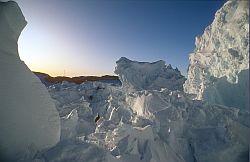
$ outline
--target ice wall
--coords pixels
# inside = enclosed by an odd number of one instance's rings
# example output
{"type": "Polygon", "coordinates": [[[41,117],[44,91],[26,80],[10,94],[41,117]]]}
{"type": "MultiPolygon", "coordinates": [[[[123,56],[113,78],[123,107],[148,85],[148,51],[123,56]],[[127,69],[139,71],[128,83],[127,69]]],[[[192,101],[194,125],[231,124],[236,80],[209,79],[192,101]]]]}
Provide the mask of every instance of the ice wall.
{"type": "Polygon", "coordinates": [[[37,150],[43,149],[54,145],[60,140],[60,121],[58,113],[52,100],[46,88],[40,81],[29,69],[24,62],[20,60],[18,53],[18,48],[17,43],[20,33],[27,23],[17,3],[12,1],[8,2],[0,2],[0,112],[0,161],[14,161],[22,159],[24,160],[35,154],[37,150]]]}
{"type": "MultiPolygon", "coordinates": [[[[196,99],[205,99],[211,102],[239,108],[248,108],[247,100],[242,102],[247,104],[241,104],[242,96],[249,95],[245,90],[249,88],[249,81],[248,77],[240,77],[244,74],[239,74],[244,70],[250,69],[249,68],[249,1],[229,0],[216,12],[214,20],[205,30],[202,36],[198,36],[195,41],[196,47],[193,53],[189,56],[190,64],[188,70],[188,78],[184,85],[184,92],[195,94],[197,95],[196,99]],[[233,105],[231,98],[234,98],[235,102],[233,105]],[[228,86],[222,86],[222,81],[228,86]],[[225,99],[225,90],[227,93],[225,99]],[[235,90],[237,86],[239,90],[235,90]],[[238,79],[245,79],[245,81],[241,80],[238,79]]],[[[246,71],[245,75],[247,75],[246,71]]]]}

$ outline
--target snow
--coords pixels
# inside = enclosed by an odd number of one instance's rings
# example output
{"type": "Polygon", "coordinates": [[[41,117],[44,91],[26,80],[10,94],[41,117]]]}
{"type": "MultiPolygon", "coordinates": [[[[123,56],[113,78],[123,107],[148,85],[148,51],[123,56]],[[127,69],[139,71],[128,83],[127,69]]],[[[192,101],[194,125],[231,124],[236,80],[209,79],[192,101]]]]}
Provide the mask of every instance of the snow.
{"type": "MultiPolygon", "coordinates": [[[[61,120],[61,132],[60,141],[54,146],[47,148],[42,147],[38,152],[30,152],[30,156],[22,161],[45,162],[66,162],[70,161],[81,162],[95,162],[99,161],[106,162],[212,162],[248,162],[249,130],[249,111],[242,108],[247,105],[245,96],[250,95],[243,88],[249,87],[248,74],[248,61],[245,47],[236,47],[242,52],[237,54],[234,50],[228,50],[235,56],[242,56],[243,60],[234,60],[225,53],[221,52],[216,52],[223,55],[225,60],[214,56],[209,52],[203,52],[209,49],[223,50],[236,43],[227,37],[224,37],[225,31],[234,28],[240,34],[234,38],[243,39],[247,31],[242,31],[236,27],[239,23],[245,24],[245,2],[229,1],[216,13],[215,20],[211,26],[207,28],[203,37],[197,38],[197,48],[190,58],[190,64],[187,82],[184,87],[185,93],[182,87],[185,79],[177,69],[173,69],[170,65],[166,65],[164,61],[159,61],[151,63],[132,61],[124,57],[118,59],[115,71],[122,82],[122,86],[98,82],[85,82],[79,85],[67,82],[59,83],[48,87],[48,91],[56,106],[61,120]],[[219,30],[221,35],[217,41],[223,41],[222,46],[218,46],[213,42],[217,37],[210,39],[211,32],[219,30]],[[237,68],[221,68],[225,65],[227,60],[229,65],[237,68]],[[199,97],[205,100],[195,100],[192,91],[199,97]],[[201,74],[202,68],[206,65],[204,76],[201,74]],[[99,115],[100,119],[95,123],[95,117],[99,115]],[[213,63],[211,67],[207,66],[209,61],[213,63]],[[212,87],[207,86],[207,82],[212,83],[212,87]],[[211,61],[211,58],[216,59],[221,61],[211,61]],[[227,30],[223,25],[228,26],[227,30]],[[236,20],[241,20],[238,24],[236,20]],[[220,21],[224,19],[228,21],[220,21]]],[[[33,99],[37,102],[44,98],[48,107],[43,107],[43,101],[33,109],[27,109],[23,118],[19,115],[9,120],[1,116],[2,123],[26,122],[33,127],[21,128],[28,132],[26,136],[32,139],[35,124],[40,131],[42,126],[47,123],[42,120],[44,116],[55,110],[49,106],[53,105],[46,90],[19,59],[15,60],[4,54],[0,66],[14,70],[19,70],[15,76],[17,79],[9,81],[9,73],[2,70],[8,80],[1,79],[1,87],[4,82],[5,92],[0,97],[4,99],[14,99],[15,102],[4,102],[4,104],[14,104],[18,101],[24,101],[18,104],[19,108],[26,104],[33,104],[33,99]],[[21,95],[29,92],[31,88],[33,96],[21,95]],[[34,98],[39,90],[40,98],[34,98]],[[39,117],[29,119],[35,115],[39,115],[39,117]],[[40,111],[34,111],[39,107],[40,111]]],[[[45,141],[55,137],[46,131],[34,136],[37,142],[42,134],[45,141]]],[[[15,131],[15,143],[17,138],[16,134],[21,135],[15,131]]],[[[236,34],[230,30],[229,34],[236,34]]],[[[53,129],[54,133],[59,129],[53,129]]],[[[4,108],[3,113],[8,111],[4,108]]],[[[7,127],[7,131],[12,130],[7,127]]]]}
{"type": "MultiPolygon", "coordinates": [[[[186,93],[196,94],[196,99],[204,99],[214,103],[222,104],[227,106],[231,106],[243,109],[248,109],[249,104],[241,104],[247,102],[247,101],[249,94],[245,92],[249,87],[249,80],[248,76],[239,78],[242,72],[249,69],[249,1],[232,0],[228,1],[216,12],[214,21],[205,30],[202,36],[198,36],[195,43],[196,47],[194,51],[189,58],[190,62],[188,72],[188,78],[184,85],[184,89],[186,93]],[[228,85],[223,88],[220,87],[221,83],[228,85]],[[244,102],[242,100],[242,96],[247,95],[244,102]],[[231,98],[234,98],[235,103],[232,104],[231,98]],[[224,94],[225,90],[227,94],[225,98],[224,94]],[[237,103],[238,99],[240,102],[237,103]],[[246,79],[242,80],[239,79],[246,79]]],[[[245,74],[248,74],[248,70],[245,74]]]]}
{"type": "Polygon", "coordinates": [[[34,155],[39,150],[54,146],[59,141],[60,135],[60,119],[54,103],[49,94],[45,86],[40,81],[28,68],[23,61],[20,60],[18,53],[17,41],[20,34],[26,23],[21,11],[17,4],[14,2],[1,3],[0,4],[0,17],[1,21],[0,26],[0,72],[1,76],[0,83],[0,101],[1,105],[0,107],[1,111],[0,116],[0,151],[1,155],[0,159],[3,161],[8,161],[6,160],[14,161],[18,159],[24,159],[34,155]]]}

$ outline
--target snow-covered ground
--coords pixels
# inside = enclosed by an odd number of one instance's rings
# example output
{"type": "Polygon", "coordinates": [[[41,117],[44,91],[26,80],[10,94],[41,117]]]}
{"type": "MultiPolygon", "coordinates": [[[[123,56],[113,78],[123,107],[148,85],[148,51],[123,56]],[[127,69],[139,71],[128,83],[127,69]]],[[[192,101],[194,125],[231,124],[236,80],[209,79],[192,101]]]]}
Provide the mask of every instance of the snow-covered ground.
{"type": "MultiPolygon", "coordinates": [[[[145,162],[247,162],[249,147],[249,110],[245,108],[248,103],[247,98],[240,97],[249,94],[244,90],[249,87],[248,72],[248,45],[249,41],[246,37],[248,33],[249,16],[246,1],[228,1],[216,14],[214,23],[206,29],[204,35],[196,42],[197,47],[190,57],[190,64],[187,82],[178,69],[174,69],[163,61],[149,63],[133,61],[123,57],[117,61],[115,72],[122,82],[122,86],[98,82],[86,82],[79,85],[72,83],[65,82],[48,87],[48,91],[55,104],[60,117],[61,134],[59,143],[48,148],[42,148],[29,154],[18,161],[49,162],[136,162],[140,161],[145,162]],[[226,31],[233,36],[234,40],[225,36],[226,31]],[[232,52],[235,56],[238,52],[237,59],[228,55],[232,52]],[[246,39],[242,45],[238,43],[246,39]],[[185,81],[184,92],[182,87],[185,81]],[[217,32],[218,37],[212,32],[217,32]],[[216,45],[219,41],[221,46],[216,45]],[[223,67],[227,64],[228,60],[228,67],[223,67]],[[223,55],[221,59],[218,55],[223,55]]],[[[39,114],[42,110],[47,117],[54,107],[41,106],[39,111],[33,111],[34,105],[27,106],[28,110],[15,104],[14,109],[22,108],[20,111],[29,111],[27,117],[39,114]]],[[[35,92],[47,93],[37,78],[32,78],[31,84],[35,80],[38,87],[35,92]]],[[[20,94],[21,90],[16,90],[14,87],[6,100],[14,96],[13,92],[20,94]]],[[[44,122],[40,122],[41,126],[37,125],[36,129],[32,126],[25,127],[31,131],[40,129],[44,122]]],[[[9,63],[16,64],[6,57],[2,51],[0,56],[9,63]]],[[[8,125],[1,117],[1,130],[8,125]]],[[[9,144],[4,142],[1,135],[1,149],[9,144]]],[[[50,135],[40,134],[50,140],[50,135]]],[[[34,94],[29,91],[22,90],[29,95],[34,94]]],[[[42,96],[31,96],[36,100],[42,96]]],[[[0,86],[5,82],[1,77],[0,86]]],[[[20,133],[16,133],[13,137],[19,137],[20,133]]],[[[32,118],[32,122],[37,123],[36,119],[32,118]]],[[[16,82],[22,80],[20,76],[16,82]]],[[[5,96],[3,92],[0,92],[1,96],[5,96]]],[[[51,98],[45,100],[50,103],[51,98]]]]}

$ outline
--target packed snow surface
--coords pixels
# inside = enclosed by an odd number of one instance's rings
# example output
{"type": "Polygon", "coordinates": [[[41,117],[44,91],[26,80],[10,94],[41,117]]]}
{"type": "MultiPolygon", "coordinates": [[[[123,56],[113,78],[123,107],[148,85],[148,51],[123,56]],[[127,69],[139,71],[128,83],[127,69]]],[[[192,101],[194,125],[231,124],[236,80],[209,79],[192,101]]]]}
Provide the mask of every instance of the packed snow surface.
{"type": "Polygon", "coordinates": [[[18,52],[17,41],[20,34],[26,23],[25,19],[18,5],[14,2],[8,2],[6,3],[0,2],[0,76],[0,111],[1,109],[0,118],[0,161],[14,161],[29,157],[37,151],[54,145],[59,141],[60,135],[60,119],[54,103],[49,94],[45,86],[40,81],[19,58],[18,52]]]}
{"type": "Polygon", "coordinates": [[[188,77],[184,87],[185,92],[197,95],[195,99],[204,99],[214,103],[222,104],[227,106],[248,109],[249,105],[248,99],[249,95],[248,91],[249,87],[249,43],[249,0],[229,0],[216,12],[214,20],[211,25],[207,27],[202,35],[197,37],[195,42],[196,48],[189,58],[190,62],[188,72],[188,77]],[[239,89],[235,91],[236,87],[239,89]]]}

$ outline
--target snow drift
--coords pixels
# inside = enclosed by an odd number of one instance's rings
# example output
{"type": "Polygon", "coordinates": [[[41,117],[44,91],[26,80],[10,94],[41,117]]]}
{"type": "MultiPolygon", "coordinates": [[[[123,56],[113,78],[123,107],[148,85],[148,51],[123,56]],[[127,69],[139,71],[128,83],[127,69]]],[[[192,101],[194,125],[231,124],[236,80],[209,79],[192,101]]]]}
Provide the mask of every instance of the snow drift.
{"type": "Polygon", "coordinates": [[[50,97],[46,88],[40,81],[19,58],[17,42],[19,36],[26,23],[25,19],[20,9],[16,3],[11,1],[6,3],[0,2],[0,36],[0,72],[1,76],[0,81],[0,107],[1,111],[0,116],[0,157],[1,161],[14,161],[34,156],[37,150],[40,150],[54,145],[59,141],[60,135],[60,121],[58,113],[55,107],[54,103],[50,97]]]}

